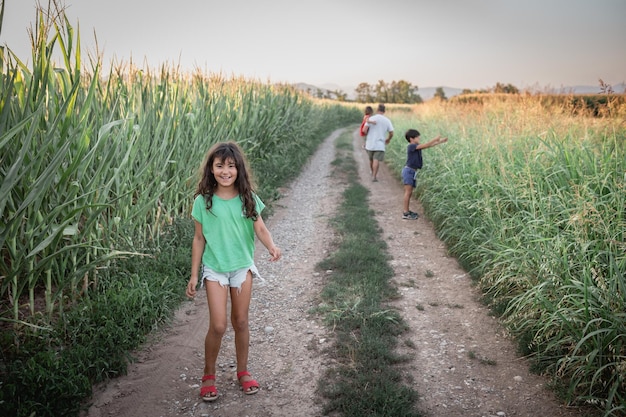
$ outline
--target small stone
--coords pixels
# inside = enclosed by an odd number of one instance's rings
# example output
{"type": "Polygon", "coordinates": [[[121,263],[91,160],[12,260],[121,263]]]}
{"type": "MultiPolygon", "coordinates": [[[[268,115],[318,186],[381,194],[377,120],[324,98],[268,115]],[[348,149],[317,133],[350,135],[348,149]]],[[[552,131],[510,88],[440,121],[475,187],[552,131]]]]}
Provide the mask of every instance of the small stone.
{"type": "Polygon", "coordinates": [[[275,329],[271,326],[266,326],[264,329],[265,333],[272,333],[274,330],[275,329]]]}
{"type": "Polygon", "coordinates": [[[522,376],[515,376],[514,379],[517,382],[522,382],[523,380],[522,376]]]}

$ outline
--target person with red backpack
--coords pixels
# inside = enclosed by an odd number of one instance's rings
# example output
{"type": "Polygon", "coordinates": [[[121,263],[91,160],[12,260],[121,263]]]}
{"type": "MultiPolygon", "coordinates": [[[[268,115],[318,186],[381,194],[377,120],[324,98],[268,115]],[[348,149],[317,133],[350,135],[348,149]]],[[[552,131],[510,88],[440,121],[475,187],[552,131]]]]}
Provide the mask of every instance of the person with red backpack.
{"type": "Polygon", "coordinates": [[[370,106],[366,106],[365,111],[362,122],[360,126],[360,136],[365,140],[369,127],[367,124],[370,117],[373,113],[373,108],[370,106]]]}

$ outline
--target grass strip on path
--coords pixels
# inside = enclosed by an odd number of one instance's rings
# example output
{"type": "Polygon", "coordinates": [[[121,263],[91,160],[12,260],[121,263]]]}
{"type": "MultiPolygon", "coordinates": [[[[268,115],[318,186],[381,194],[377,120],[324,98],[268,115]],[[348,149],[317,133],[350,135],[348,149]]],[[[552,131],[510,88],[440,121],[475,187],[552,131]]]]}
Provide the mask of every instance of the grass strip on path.
{"type": "Polygon", "coordinates": [[[411,381],[404,381],[399,366],[411,359],[394,353],[398,336],[408,328],[397,311],[385,305],[386,301],[397,296],[396,288],[389,283],[393,275],[386,244],[381,238],[380,229],[368,204],[369,191],[358,182],[358,173],[352,147],[352,132],[347,132],[337,139],[337,156],[334,162],[334,175],[347,183],[342,202],[333,224],[339,238],[335,252],[317,266],[329,272],[326,285],[321,294],[323,302],[318,310],[335,333],[335,342],[330,353],[337,360],[337,366],[328,369],[318,386],[319,391],[327,400],[324,409],[325,414],[338,413],[343,416],[419,416],[416,406],[418,395],[409,385],[411,381]]]}

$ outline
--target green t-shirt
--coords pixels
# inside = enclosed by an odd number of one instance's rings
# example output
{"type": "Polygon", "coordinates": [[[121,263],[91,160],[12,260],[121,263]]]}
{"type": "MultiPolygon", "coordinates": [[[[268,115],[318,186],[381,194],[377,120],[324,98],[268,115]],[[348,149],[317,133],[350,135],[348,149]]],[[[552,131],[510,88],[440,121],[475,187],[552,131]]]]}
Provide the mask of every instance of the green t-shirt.
{"type": "MultiPolygon", "coordinates": [[[[211,212],[206,207],[204,196],[198,195],[194,201],[192,212],[192,217],[202,225],[203,234],[206,241],[202,262],[205,266],[218,272],[230,272],[251,266],[254,262],[254,233],[253,220],[244,216],[243,204],[239,196],[226,200],[213,196],[211,212]]],[[[255,193],[254,198],[256,202],[256,211],[260,214],[266,206],[255,193]]]]}

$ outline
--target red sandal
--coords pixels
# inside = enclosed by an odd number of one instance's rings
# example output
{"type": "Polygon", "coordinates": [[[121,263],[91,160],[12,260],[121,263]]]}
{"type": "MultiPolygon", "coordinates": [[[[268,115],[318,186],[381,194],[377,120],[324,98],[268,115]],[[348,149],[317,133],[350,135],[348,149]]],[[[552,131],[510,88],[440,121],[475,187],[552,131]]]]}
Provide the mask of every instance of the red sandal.
{"type": "MultiPolygon", "coordinates": [[[[214,384],[209,386],[202,386],[200,391],[200,395],[205,402],[210,402],[215,401],[218,397],[217,389],[214,384]]],[[[209,380],[215,380],[215,375],[204,375],[202,378],[202,382],[209,380]]]]}
{"type": "Polygon", "coordinates": [[[258,382],[253,379],[246,381],[241,381],[241,378],[245,376],[250,376],[250,373],[247,371],[242,371],[237,373],[237,378],[240,382],[244,394],[249,395],[256,394],[259,390],[260,386],[258,382]]]}

